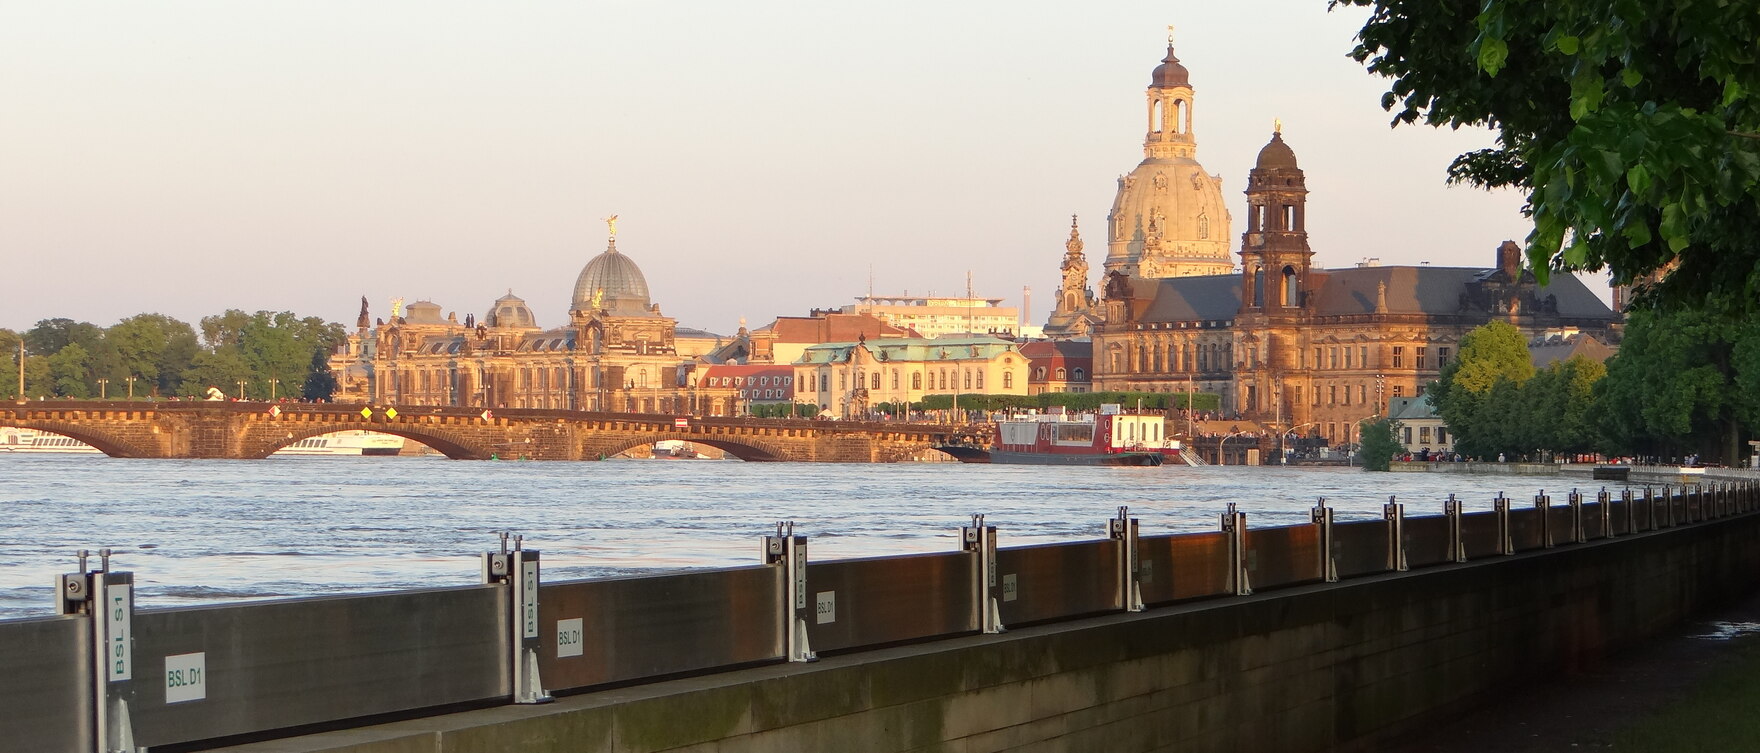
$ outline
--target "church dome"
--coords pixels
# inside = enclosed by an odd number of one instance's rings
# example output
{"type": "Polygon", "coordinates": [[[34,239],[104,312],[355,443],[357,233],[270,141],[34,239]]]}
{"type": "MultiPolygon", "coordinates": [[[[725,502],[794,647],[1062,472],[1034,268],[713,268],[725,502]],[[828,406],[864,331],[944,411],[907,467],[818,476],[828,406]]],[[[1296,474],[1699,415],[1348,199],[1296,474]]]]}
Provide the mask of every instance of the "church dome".
{"type": "Polygon", "coordinates": [[[524,300],[510,293],[497,300],[484,318],[484,324],[489,327],[506,328],[537,328],[534,316],[524,300]]]}
{"type": "Polygon", "coordinates": [[[1188,70],[1183,66],[1175,55],[1171,44],[1161,64],[1154,69],[1150,88],[1161,88],[1190,87],[1188,70]]]}
{"type": "Polygon", "coordinates": [[[602,309],[616,314],[635,315],[650,313],[650,294],[644,275],[634,261],[618,252],[613,240],[604,252],[590,260],[580,273],[574,289],[572,309],[584,311],[602,309]]]}
{"type": "Polygon", "coordinates": [[[1271,140],[1258,154],[1256,165],[1256,169],[1274,169],[1281,168],[1294,169],[1298,168],[1296,157],[1293,151],[1281,138],[1281,131],[1276,131],[1271,140]]]}

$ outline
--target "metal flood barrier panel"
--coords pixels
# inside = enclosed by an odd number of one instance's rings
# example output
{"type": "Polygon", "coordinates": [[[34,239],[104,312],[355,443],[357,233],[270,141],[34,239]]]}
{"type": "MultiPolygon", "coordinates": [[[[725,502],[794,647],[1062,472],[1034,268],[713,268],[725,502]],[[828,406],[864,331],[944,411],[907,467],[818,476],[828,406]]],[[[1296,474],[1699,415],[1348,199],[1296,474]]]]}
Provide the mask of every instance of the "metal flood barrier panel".
{"type": "Polygon", "coordinates": [[[1626,535],[1635,532],[1630,529],[1632,521],[1627,518],[1635,513],[1635,503],[1630,503],[1616,496],[1608,502],[1609,511],[1608,522],[1609,531],[1605,532],[1606,536],[1626,535]]]}
{"type": "Polygon", "coordinates": [[[1405,555],[1408,567],[1412,568],[1436,565],[1451,562],[1450,520],[1445,516],[1420,516],[1407,518],[1403,522],[1405,555]]]}
{"type": "Polygon", "coordinates": [[[1389,571],[1389,523],[1385,520],[1370,520],[1335,523],[1332,528],[1332,549],[1331,554],[1338,578],[1346,578],[1389,571]]]}
{"type": "Polygon", "coordinates": [[[1549,545],[1575,542],[1575,511],[1567,504],[1561,504],[1555,503],[1546,508],[1546,542],[1549,545]]]}
{"type": "Polygon", "coordinates": [[[671,574],[545,583],[539,589],[539,628],[543,645],[539,657],[540,678],[546,690],[567,690],[784,658],[784,572],[780,567],[760,566],[671,574]]]}
{"type": "Polygon", "coordinates": [[[1164,604],[1182,600],[1231,594],[1229,533],[1219,531],[1142,537],[1138,539],[1139,575],[1141,597],[1146,605],[1164,604]]]}
{"type": "Polygon", "coordinates": [[[1250,529],[1245,532],[1245,557],[1250,586],[1255,590],[1320,580],[1324,578],[1320,558],[1320,528],[1314,525],[1297,525],[1259,529],[1250,529]]]}
{"type": "Polygon", "coordinates": [[[1464,553],[1469,560],[1493,556],[1502,553],[1500,526],[1495,510],[1461,514],[1461,536],[1464,553]]]}
{"type": "Polygon", "coordinates": [[[1602,516],[1603,512],[1603,504],[1596,502],[1586,502],[1581,505],[1583,531],[1585,539],[1590,540],[1608,537],[1613,534],[1604,529],[1602,516]]]}
{"type": "Polygon", "coordinates": [[[1545,545],[1543,539],[1544,532],[1542,528],[1543,521],[1541,517],[1542,509],[1526,507],[1510,509],[1508,515],[1510,540],[1516,552],[1541,548],[1545,545]]]}
{"type": "MultiPolygon", "coordinates": [[[[1003,548],[996,550],[1000,615],[1004,625],[1010,626],[1124,609],[1119,569],[1120,543],[1117,539],[1003,548]]],[[[1181,579],[1176,560],[1174,580],[1181,579]]]]}
{"type": "Polygon", "coordinates": [[[133,623],[132,719],[137,743],[146,746],[168,745],[416,709],[509,697],[509,640],[504,621],[510,607],[506,588],[485,585],[465,587],[136,612],[133,623]]]}
{"type": "Polygon", "coordinates": [[[0,667],[6,668],[0,678],[0,753],[88,753],[93,747],[91,724],[93,699],[89,683],[92,676],[90,622],[78,617],[67,616],[0,621],[0,667]]]}
{"type": "Polygon", "coordinates": [[[813,651],[826,652],[977,631],[980,627],[975,588],[977,562],[974,553],[953,552],[813,562],[807,563],[807,605],[814,615],[808,620],[808,634],[813,651]]]}

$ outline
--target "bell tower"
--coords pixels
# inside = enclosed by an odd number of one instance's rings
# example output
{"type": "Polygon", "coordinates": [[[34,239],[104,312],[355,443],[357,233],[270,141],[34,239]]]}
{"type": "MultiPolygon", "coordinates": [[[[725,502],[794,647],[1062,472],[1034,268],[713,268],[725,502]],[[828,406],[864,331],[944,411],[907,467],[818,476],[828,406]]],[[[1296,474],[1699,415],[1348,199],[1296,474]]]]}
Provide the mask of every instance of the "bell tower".
{"type": "Polygon", "coordinates": [[[1166,55],[1154,72],[1147,93],[1147,130],[1144,146],[1144,157],[1155,159],[1184,158],[1191,159],[1195,156],[1196,144],[1192,130],[1193,122],[1192,109],[1194,93],[1189,81],[1189,73],[1174,53],[1172,27],[1168,27],[1168,45],[1166,55]]]}
{"type": "Polygon", "coordinates": [[[1280,120],[1276,125],[1271,141],[1262,149],[1248,179],[1248,218],[1240,252],[1243,264],[1242,311],[1270,315],[1293,314],[1303,307],[1312,254],[1305,228],[1305,177],[1291,148],[1282,140],[1280,120]]]}

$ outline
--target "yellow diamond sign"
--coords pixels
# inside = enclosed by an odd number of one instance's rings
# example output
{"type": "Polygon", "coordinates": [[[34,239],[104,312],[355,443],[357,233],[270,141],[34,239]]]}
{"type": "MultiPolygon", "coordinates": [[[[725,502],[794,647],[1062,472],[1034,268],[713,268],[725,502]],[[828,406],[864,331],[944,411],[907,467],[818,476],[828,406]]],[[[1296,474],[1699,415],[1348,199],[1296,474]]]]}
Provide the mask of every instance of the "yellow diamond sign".
{"type": "Polygon", "coordinates": [[[364,419],[370,419],[372,413],[370,408],[363,408],[360,413],[364,419]]]}
{"type": "Polygon", "coordinates": [[[398,415],[395,408],[388,408],[385,410],[385,414],[388,419],[395,419],[398,415]]]}

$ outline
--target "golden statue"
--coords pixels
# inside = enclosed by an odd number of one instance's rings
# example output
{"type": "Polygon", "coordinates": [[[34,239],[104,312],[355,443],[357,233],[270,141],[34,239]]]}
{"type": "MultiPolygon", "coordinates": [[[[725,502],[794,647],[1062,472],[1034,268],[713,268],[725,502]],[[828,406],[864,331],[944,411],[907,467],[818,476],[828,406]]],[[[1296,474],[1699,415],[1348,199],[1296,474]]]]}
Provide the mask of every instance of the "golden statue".
{"type": "Polygon", "coordinates": [[[607,223],[610,237],[614,238],[616,236],[617,232],[616,224],[618,220],[618,215],[614,214],[602,220],[607,223]]]}

